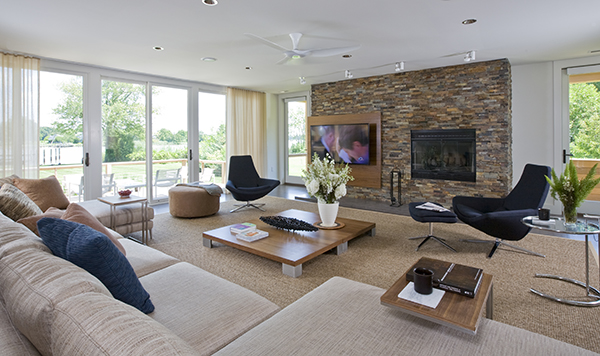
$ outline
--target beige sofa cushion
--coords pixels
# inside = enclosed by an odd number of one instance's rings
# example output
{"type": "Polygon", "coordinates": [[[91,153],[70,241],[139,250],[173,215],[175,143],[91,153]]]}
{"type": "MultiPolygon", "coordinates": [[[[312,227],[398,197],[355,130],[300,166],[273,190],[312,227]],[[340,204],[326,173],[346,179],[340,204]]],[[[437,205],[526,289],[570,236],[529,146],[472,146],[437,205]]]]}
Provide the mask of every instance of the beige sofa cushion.
{"type": "MultiPolygon", "coordinates": [[[[139,356],[199,355],[194,349],[166,328],[134,308],[105,295],[94,293],[87,293],[74,296],[60,302],[56,306],[54,316],[52,340],[52,351],[54,355],[116,355],[139,356]]],[[[178,302],[185,304],[185,299],[178,302]]]]}
{"type": "Polygon", "coordinates": [[[15,221],[25,217],[37,215],[42,213],[41,209],[25,194],[16,187],[10,184],[3,184],[0,188],[0,211],[6,216],[15,221]]]}
{"type": "Polygon", "coordinates": [[[209,354],[213,353],[255,326],[268,318],[279,310],[278,306],[253,292],[201,269],[188,263],[181,262],[140,278],[143,286],[150,294],[156,308],[154,312],[148,315],[165,326],[191,345],[201,354],[209,354]]]}
{"type": "Polygon", "coordinates": [[[481,320],[477,335],[471,335],[382,306],[379,301],[385,290],[372,286],[338,277],[334,277],[289,306],[273,317],[240,337],[215,355],[264,355],[268,354],[287,355],[297,354],[306,355],[449,355],[462,355],[598,355],[592,352],[545,336],[487,319],[481,320]]]}
{"type": "Polygon", "coordinates": [[[126,257],[133,268],[138,278],[172,265],[181,261],[173,257],[155,249],[141,244],[128,239],[121,239],[120,241],[126,251],[126,257]]]}
{"type": "Polygon", "coordinates": [[[0,213],[0,259],[9,254],[26,249],[35,249],[50,253],[50,250],[45,245],[40,238],[36,236],[28,229],[24,226],[13,221],[0,213]]]}
{"type": "Polygon", "coordinates": [[[7,311],[3,303],[0,303],[0,354],[5,355],[16,355],[23,356],[32,355],[30,356],[40,355],[39,353],[27,338],[14,327],[11,322],[7,311]]]}
{"type": "MultiPolygon", "coordinates": [[[[51,355],[51,342],[50,338],[55,305],[60,302],[73,296],[87,292],[94,292],[104,294],[112,298],[110,293],[101,282],[82,269],[45,251],[35,248],[24,248],[5,255],[0,258],[0,295],[15,327],[28,338],[43,355],[51,355]]],[[[26,228],[22,227],[23,231],[28,231],[26,228]]]]}
{"type": "Polygon", "coordinates": [[[55,176],[50,176],[43,179],[32,179],[14,178],[14,185],[38,205],[41,210],[45,212],[50,207],[56,207],[60,209],[66,209],[69,204],[69,200],[65,195],[59,182],[55,176]]]}

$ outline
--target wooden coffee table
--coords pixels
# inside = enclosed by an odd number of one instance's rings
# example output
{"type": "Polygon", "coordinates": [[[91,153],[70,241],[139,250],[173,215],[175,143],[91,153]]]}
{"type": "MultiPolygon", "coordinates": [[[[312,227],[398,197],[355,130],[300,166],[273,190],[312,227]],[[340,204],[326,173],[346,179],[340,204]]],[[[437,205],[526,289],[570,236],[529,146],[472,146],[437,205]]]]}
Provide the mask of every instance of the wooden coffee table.
{"type": "MultiPolygon", "coordinates": [[[[484,273],[479,290],[474,299],[460,294],[446,291],[438,306],[434,309],[423,305],[399,298],[398,295],[405,287],[410,282],[406,280],[406,272],[394,284],[380,299],[381,304],[424,319],[462,331],[471,334],[476,334],[479,321],[483,311],[484,303],[486,306],[486,316],[491,320],[493,316],[493,290],[492,275],[484,273]]],[[[414,268],[413,265],[407,272],[414,268]]]]}
{"type": "MultiPolygon", "coordinates": [[[[258,229],[269,232],[269,236],[258,241],[248,242],[237,239],[230,231],[231,225],[208,231],[203,233],[203,243],[205,247],[211,248],[213,241],[282,263],[283,273],[292,277],[299,277],[302,273],[302,264],[332,249],[337,255],[346,251],[348,247],[348,241],[364,234],[375,236],[375,223],[337,217],[336,222],[345,223],[343,228],[327,230],[321,229],[315,232],[303,231],[291,231],[274,228],[258,219],[247,221],[242,221],[238,223],[247,222],[255,223],[258,229]]],[[[275,215],[296,218],[312,224],[320,221],[319,214],[292,209],[281,212],[275,215]]]]}

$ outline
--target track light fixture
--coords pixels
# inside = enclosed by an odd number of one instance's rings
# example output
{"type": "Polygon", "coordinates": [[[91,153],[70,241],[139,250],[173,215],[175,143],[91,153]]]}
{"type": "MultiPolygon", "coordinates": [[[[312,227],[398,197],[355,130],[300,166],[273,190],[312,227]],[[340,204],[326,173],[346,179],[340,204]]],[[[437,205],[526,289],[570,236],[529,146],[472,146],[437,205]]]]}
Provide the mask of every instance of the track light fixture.
{"type": "Polygon", "coordinates": [[[300,78],[299,76],[300,82],[301,85],[305,85],[306,83],[305,77],[301,76],[300,78]]]}
{"type": "Polygon", "coordinates": [[[401,62],[396,62],[395,65],[395,70],[396,72],[400,72],[404,70],[404,63],[403,61],[401,62]]]}
{"type": "Polygon", "coordinates": [[[475,55],[475,51],[473,50],[468,52],[467,52],[464,57],[464,61],[467,62],[469,62],[475,60],[476,56],[475,55]]]}
{"type": "Polygon", "coordinates": [[[353,74],[349,71],[351,70],[346,70],[345,73],[345,78],[349,79],[353,78],[353,74]]]}
{"type": "Polygon", "coordinates": [[[216,0],[202,0],[203,3],[208,6],[216,6],[218,3],[218,1],[216,0]]]}

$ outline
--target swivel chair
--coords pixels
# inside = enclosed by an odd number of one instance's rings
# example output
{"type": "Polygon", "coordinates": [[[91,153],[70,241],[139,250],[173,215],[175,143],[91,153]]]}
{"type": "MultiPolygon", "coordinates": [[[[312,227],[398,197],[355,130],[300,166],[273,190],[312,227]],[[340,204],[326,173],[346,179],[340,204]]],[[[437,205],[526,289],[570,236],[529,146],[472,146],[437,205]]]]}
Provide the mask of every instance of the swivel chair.
{"type": "Polygon", "coordinates": [[[461,221],[495,238],[495,241],[485,240],[460,240],[466,242],[489,243],[494,244],[488,255],[490,259],[501,244],[536,256],[545,257],[544,255],[504,242],[504,240],[517,241],[523,239],[532,229],[521,222],[524,217],[537,215],[538,209],[542,207],[548,194],[549,186],[545,176],[550,176],[551,168],[546,166],[527,164],[518,183],[506,197],[502,198],[455,196],[453,200],[453,210],[461,221]]]}
{"type": "Polygon", "coordinates": [[[247,207],[253,207],[263,211],[262,207],[266,204],[253,204],[252,201],[262,198],[268,194],[280,184],[279,180],[261,178],[257,172],[250,155],[244,155],[240,156],[230,156],[228,180],[225,187],[230,191],[235,200],[240,201],[245,201],[247,204],[236,204],[237,207],[229,212],[234,212],[247,207]]]}

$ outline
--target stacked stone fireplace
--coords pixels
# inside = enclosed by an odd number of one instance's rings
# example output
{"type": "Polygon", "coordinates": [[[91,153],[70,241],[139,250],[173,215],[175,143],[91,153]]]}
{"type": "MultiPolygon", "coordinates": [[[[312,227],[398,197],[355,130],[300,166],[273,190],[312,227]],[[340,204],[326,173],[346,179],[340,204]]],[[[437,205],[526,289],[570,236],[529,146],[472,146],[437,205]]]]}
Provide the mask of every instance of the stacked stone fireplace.
{"type": "MultiPolygon", "coordinates": [[[[512,187],[512,164],[511,85],[510,63],[504,59],[499,60],[356,79],[313,85],[311,89],[311,116],[354,114],[376,111],[381,112],[381,142],[382,164],[380,189],[352,186],[348,190],[348,196],[354,198],[385,201],[390,201],[390,172],[401,171],[402,195],[399,199],[403,205],[413,201],[436,201],[448,206],[455,195],[502,197],[506,195],[512,187]],[[437,143],[439,154],[447,156],[435,158],[434,152],[426,165],[427,153],[413,153],[415,141],[410,133],[427,132],[455,133],[460,131],[474,135],[473,142],[455,145],[437,143]],[[440,172],[444,165],[447,172],[440,172]]],[[[428,149],[437,144],[429,144],[428,149]]]]}

